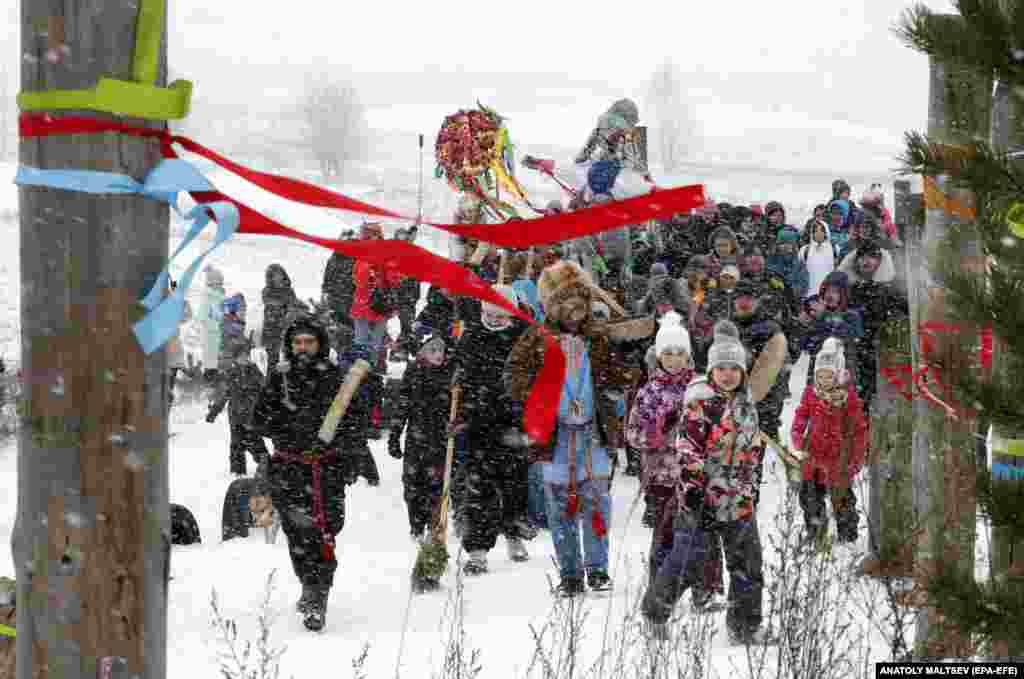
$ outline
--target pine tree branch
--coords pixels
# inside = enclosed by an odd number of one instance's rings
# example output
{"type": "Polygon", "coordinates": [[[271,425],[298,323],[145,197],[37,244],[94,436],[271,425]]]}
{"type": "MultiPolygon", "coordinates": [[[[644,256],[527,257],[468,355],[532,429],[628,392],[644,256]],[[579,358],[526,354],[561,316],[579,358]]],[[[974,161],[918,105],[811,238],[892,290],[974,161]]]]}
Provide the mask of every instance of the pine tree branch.
{"type": "Polygon", "coordinates": [[[960,64],[980,73],[993,76],[1013,86],[1024,85],[1024,61],[1016,57],[1015,51],[1024,47],[1024,35],[1019,20],[1024,18],[1024,9],[1019,1],[1014,3],[1009,14],[1002,8],[1000,0],[955,0],[954,4],[960,13],[959,17],[935,13],[922,3],[904,11],[893,30],[897,37],[910,48],[944,62],[960,64]]]}

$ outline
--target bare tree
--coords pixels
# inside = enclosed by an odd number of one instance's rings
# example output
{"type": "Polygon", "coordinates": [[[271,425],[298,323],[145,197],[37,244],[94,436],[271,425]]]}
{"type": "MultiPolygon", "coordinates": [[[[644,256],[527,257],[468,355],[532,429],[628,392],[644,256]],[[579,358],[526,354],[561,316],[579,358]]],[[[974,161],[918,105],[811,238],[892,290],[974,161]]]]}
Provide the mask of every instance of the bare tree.
{"type": "Polygon", "coordinates": [[[665,170],[670,172],[678,169],[685,158],[693,152],[698,136],[696,122],[688,105],[679,67],[670,59],[666,59],[656,68],[649,81],[646,108],[652,128],[652,140],[665,170]]]}
{"type": "Polygon", "coordinates": [[[351,162],[365,158],[367,128],[364,109],[355,87],[348,83],[328,77],[321,77],[308,80],[302,106],[302,112],[307,129],[306,141],[324,176],[329,178],[340,179],[351,162]]]}

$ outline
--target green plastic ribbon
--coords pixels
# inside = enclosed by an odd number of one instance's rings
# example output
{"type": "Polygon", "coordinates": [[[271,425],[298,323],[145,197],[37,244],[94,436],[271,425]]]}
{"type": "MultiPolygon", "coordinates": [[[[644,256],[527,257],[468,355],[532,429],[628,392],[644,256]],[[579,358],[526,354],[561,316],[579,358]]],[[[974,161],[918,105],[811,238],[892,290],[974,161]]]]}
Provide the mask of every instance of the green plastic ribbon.
{"type": "Polygon", "coordinates": [[[1006,441],[1006,449],[1002,451],[994,451],[1000,454],[1017,457],[1024,457],[1024,440],[1018,439],[1014,439],[1006,441]]]}
{"type": "Polygon", "coordinates": [[[12,637],[16,637],[16,632],[15,628],[5,625],[0,624],[0,635],[5,636],[12,637]]]}
{"type": "Polygon", "coordinates": [[[1020,238],[1024,238],[1024,203],[1015,203],[1009,210],[1006,217],[1007,223],[1014,235],[1020,238]]]}
{"type": "Polygon", "coordinates": [[[168,87],[159,87],[153,84],[156,80],[159,60],[159,47],[162,34],[167,0],[141,0],[136,30],[136,41],[133,56],[132,75],[134,82],[101,77],[94,88],[77,90],[54,90],[18,93],[17,102],[22,111],[83,109],[148,120],[177,120],[186,117],[189,111],[193,86],[190,81],[180,80],[174,82],[168,87]]]}

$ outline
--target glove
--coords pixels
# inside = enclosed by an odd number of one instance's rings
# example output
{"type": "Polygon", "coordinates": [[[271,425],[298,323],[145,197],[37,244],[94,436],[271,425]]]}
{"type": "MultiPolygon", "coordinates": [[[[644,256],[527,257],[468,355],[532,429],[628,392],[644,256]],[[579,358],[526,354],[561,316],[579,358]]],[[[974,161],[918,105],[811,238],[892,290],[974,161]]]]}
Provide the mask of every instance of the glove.
{"type": "Polygon", "coordinates": [[[205,421],[208,423],[214,423],[216,419],[216,415],[212,412],[208,412],[206,416],[205,421]]]}
{"type": "Polygon", "coordinates": [[[391,457],[395,459],[402,459],[403,453],[400,443],[400,436],[393,434],[389,436],[388,447],[388,452],[391,457]]]}
{"type": "Polygon", "coordinates": [[[704,500],[704,493],[701,489],[695,488],[691,488],[686,492],[684,500],[685,507],[690,510],[696,512],[703,510],[704,500]]]}

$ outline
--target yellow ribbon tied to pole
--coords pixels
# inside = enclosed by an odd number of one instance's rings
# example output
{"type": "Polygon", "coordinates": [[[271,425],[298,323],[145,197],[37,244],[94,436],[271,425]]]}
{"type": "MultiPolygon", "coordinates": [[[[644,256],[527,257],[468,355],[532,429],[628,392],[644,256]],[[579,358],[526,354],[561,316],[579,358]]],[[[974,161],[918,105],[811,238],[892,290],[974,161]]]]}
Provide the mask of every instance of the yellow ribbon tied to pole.
{"type": "Polygon", "coordinates": [[[175,120],[185,118],[189,112],[193,85],[188,80],[177,80],[167,88],[155,86],[159,62],[159,50],[166,12],[166,0],[141,0],[136,30],[136,40],[133,57],[132,82],[101,76],[95,87],[90,89],[68,90],[22,91],[17,98],[18,107],[24,111],[83,109],[148,120],[175,120]]]}

